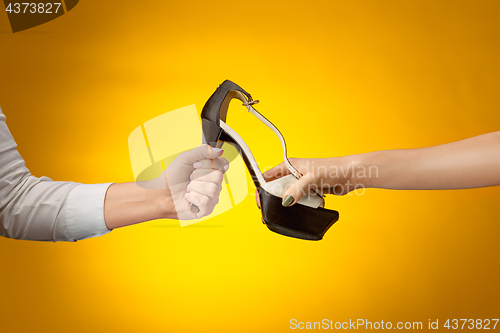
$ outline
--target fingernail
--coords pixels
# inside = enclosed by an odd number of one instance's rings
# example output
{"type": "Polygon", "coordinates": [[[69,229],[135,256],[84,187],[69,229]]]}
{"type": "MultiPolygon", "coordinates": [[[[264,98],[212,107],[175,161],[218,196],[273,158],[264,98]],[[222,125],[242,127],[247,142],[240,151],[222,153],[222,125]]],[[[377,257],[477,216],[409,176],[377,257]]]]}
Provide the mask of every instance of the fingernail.
{"type": "Polygon", "coordinates": [[[186,192],[189,192],[189,183],[186,188],[186,192]]]}
{"type": "Polygon", "coordinates": [[[192,180],[193,173],[192,175],[192,172],[189,176],[189,179],[192,180]]]}
{"type": "Polygon", "coordinates": [[[289,195],[282,201],[282,205],[285,207],[291,206],[290,205],[294,200],[294,198],[290,195],[289,195]]]}
{"type": "Polygon", "coordinates": [[[222,152],[224,151],[220,148],[212,148],[212,152],[217,153],[222,152]]]}
{"type": "Polygon", "coordinates": [[[196,169],[201,167],[201,162],[195,162],[194,164],[193,162],[193,167],[196,169]]]}
{"type": "Polygon", "coordinates": [[[188,197],[189,193],[186,193],[185,198],[186,200],[188,197]]]}

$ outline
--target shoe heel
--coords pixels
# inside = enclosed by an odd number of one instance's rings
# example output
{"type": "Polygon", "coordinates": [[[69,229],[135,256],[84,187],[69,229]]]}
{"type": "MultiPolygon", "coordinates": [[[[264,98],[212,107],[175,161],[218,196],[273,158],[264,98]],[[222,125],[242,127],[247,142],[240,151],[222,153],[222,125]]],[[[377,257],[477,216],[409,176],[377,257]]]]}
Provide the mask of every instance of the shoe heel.
{"type": "Polygon", "coordinates": [[[214,123],[211,121],[203,118],[202,121],[203,140],[203,144],[207,144],[214,148],[218,147],[220,137],[222,133],[222,130],[218,124],[214,123]]]}

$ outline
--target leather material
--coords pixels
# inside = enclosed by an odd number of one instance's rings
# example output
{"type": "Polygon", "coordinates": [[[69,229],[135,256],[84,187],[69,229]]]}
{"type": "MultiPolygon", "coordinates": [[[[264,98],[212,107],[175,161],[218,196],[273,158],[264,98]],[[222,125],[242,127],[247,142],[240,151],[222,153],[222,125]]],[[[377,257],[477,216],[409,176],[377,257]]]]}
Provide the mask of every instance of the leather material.
{"type": "MultiPolygon", "coordinates": [[[[238,85],[231,81],[225,80],[210,97],[204,106],[201,115],[202,119],[208,120],[217,125],[220,125],[220,120],[226,122],[228,108],[230,101],[234,98],[238,99],[244,103],[248,102],[253,100],[250,94],[238,85]]],[[[293,174],[295,178],[299,179],[301,176],[300,172],[290,163],[287,157],[287,150],[286,143],[283,136],[277,127],[265,117],[261,114],[251,105],[246,105],[247,109],[262,122],[266,125],[277,135],[281,142],[284,156],[284,161],[289,171],[293,174]]],[[[216,148],[217,137],[216,132],[211,130],[212,125],[206,124],[208,125],[203,127],[204,132],[203,143],[207,143],[216,148]],[[205,127],[208,130],[205,132],[205,127]]],[[[322,200],[317,199],[315,205],[317,206],[322,204],[322,200]]],[[[319,193],[318,197],[322,197],[319,193]]]]}
{"type": "Polygon", "coordinates": [[[219,139],[222,132],[222,130],[219,125],[207,119],[203,118],[202,119],[202,123],[203,139],[202,137],[203,144],[207,144],[214,148],[216,147],[219,139]]]}
{"type": "Polygon", "coordinates": [[[271,231],[287,236],[307,240],[321,240],[327,231],[339,218],[338,211],[321,208],[313,208],[296,204],[289,207],[282,207],[282,198],[272,195],[258,186],[258,191],[259,195],[263,221],[271,231]]]}
{"type": "MultiPolygon", "coordinates": [[[[226,80],[219,86],[206,103],[201,114],[203,126],[203,142],[209,144],[213,147],[220,147],[223,142],[228,142],[238,148],[258,190],[261,207],[263,221],[271,231],[287,236],[307,240],[321,240],[326,232],[339,218],[339,212],[318,207],[318,203],[323,203],[323,199],[316,193],[308,207],[300,201],[293,206],[287,207],[282,207],[282,198],[268,192],[265,185],[273,182],[266,182],[250,150],[242,138],[225,123],[229,104],[232,98],[237,98],[243,102],[252,101],[252,96],[233,82],[226,80]]],[[[295,177],[296,171],[288,161],[286,154],[286,144],[283,137],[277,128],[266,118],[254,109],[251,105],[247,105],[248,110],[275,132],[281,140],[286,162],[293,168],[291,177],[295,177]]],[[[269,189],[276,194],[280,194],[273,190],[269,189]]],[[[288,180],[292,182],[293,178],[288,180]]]]}
{"type": "MultiPolygon", "coordinates": [[[[252,100],[251,95],[239,86],[233,82],[226,79],[216,90],[210,97],[207,101],[202,110],[201,117],[202,119],[206,119],[218,125],[219,125],[219,119],[226,120],[228,101],[226,106],[225,109],[221,106],[226,100],[227,95],[232,91],[238,91],[244,94],[248,99],[248,100],[252,100]]],[[[239,96],[231,96],[231,97],[240,99],[239,96]]]]}

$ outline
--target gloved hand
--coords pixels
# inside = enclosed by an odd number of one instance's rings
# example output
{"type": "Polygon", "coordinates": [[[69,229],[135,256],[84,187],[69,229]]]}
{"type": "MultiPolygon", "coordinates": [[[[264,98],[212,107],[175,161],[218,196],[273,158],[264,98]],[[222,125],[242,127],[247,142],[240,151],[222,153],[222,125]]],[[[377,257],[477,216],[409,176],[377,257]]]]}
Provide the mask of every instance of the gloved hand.
{"type": "Polygon", "coordinates": [[[179,220],[187,220],[200,218],[211,214],[215,206],[219,201],[219,195],[222,188],[223,174],[229,169],[229,163],[225,158],[219,157],[223,154],[223,150],[218,148],[212,148],[208,145],[203,145],[181,154],[164,170],[163,176],[174,203],[177,216],[179,220]]]}

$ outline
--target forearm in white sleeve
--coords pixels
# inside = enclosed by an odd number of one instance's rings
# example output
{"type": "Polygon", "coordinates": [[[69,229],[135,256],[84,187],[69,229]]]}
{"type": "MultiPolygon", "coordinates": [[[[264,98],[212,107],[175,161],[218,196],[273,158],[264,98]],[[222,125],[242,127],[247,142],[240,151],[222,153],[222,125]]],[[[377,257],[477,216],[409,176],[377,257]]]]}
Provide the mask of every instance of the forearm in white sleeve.
{"type": "Polygon", "coordinates": [[[69,182],[57,182],[45,177],[38,178],[31,175],[17,149],[17,145],[9,131],[5,121],[5,116],[0,108],[0,235],[4,237],[27,240],[50,241],[74,241],[102,235],[110,231],[106,226],[104,219],[104,201],[107,190],[110,184],[98,184],[88,185],[69,182]]]}

